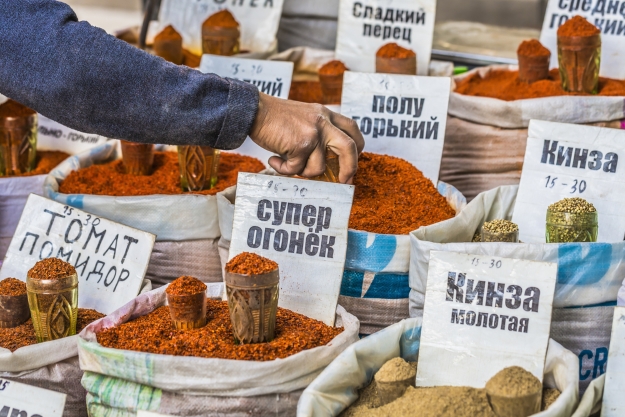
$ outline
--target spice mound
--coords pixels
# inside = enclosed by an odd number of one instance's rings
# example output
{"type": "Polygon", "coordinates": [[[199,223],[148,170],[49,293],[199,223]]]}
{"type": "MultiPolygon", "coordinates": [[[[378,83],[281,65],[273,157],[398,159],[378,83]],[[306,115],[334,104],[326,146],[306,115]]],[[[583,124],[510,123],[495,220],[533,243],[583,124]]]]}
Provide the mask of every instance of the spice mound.
{"type": "Polygon", "coordinates": [[[517,366],[513,366],[501,370],[488,381],[485,388],[489,393],[501,396],[516,397],[532,394],[542,390],[542,385],[539,379],[529,372],[522,368],[517,366]]]}
{"type": "Polygon", "coordinates": [[[585,37],[592,36],[596,35],[600,33],[600,29],[586,20],[586,19],[581,16],[577,15],[570,19],[557,29],[557,36],[578,37],[585,37]]]}
{"type": "Polygon", "coordinates": [[[334,60],[329,62],[322,66],[319,70],[319,75],[339,75],[344,73],[347,69],[343,62],[338,60],[334,60]]]}
{"type": "Polygon", "coordinates": [[[277,269],[278,265],[276,262],[253,253],[243,252],[236,256],[227,263],[225,268],[226,272],[245,275],[259,275],[271,272],[277,269]]]}
{"type": "Polygon", "coordinates": [[[555,203],[551,204],[548,208],[549,211],[553,212],[566,213],[564,212],[573,213],[592,213],[597,211],[594,205],[588,202],[584,199],[577,197],[572,198],[565,198],[555,203]]]}
{"type": "Polygon", "coordinates": [[[344,328],[333,328],[318,321],[282,308],[278,308],[276,322],[275,337],[272,342],[235,345],[227,302],[207,299],[207,325],[198,329],[181,331],[172,329],[170,315],[166,306],[158,308],[151,313],[115,327],[97,333],[97,342],[106,347],[159,354],[242,360],[267,361],[290,356],[299,352],[328,344],[332,339],[342,332],[344,328]]]}
{"type": "Polygon", "coordinates": [[[0,282],[0,295],[7,296],[18,296],[23,295],[27,293],[27,288],[25,282],[22,281],[15,278],[6,278],[0,282]]]}
{"type": "Polygon", "coordinates": [[[550,51],[545,47],[539,41],[535,39],[529,39],[531,40],[526,40],[521,43],[517,51],[517,55],[528,56],[550,56],[550,51]]]}
{"type": "Polygon", "coordinates": [[[54,280],[64,278],[77,273],[74,266],[58,258],[47,258],[38,262],[29,270],[27,274],[29,278],[39,280],[54,280]]]}
{"type": "Polygon", "coordinates": [[[376,56],[383,58],[392,58],[403,59],[412,57],[416,57],[416,53],[409,49],[404,48],[395,43],[390,43],[383,46],[377,51],[376,56]]]}
{"type": "Polygon", "coordinates": [[[322,103],[323,99],[323,94],[321,89],[321,85],[319,81],[292,81],[289,96],[289,100],[291,100],[309,103],[322,103]]]}
{"type": "Polygon", "coordinates": [[[203,282],[196,278],[189,276],[182,276],[170,283],[165,292],[170,295],[193,295],[202,292],[206,291],[207,287],[203,282]]]}
{"type": "Polygon", "coordinates": [[[386,362],[378,371],[375,375],[375,380],[381,382],[388,382],[401,381],[415,375],[415,368],[410,364],[401,358],[397,357],[386,362]]]}
{"type": "MultiPolygon", "coordinates": [[[[70,194],[82,194],[120,196],[132,196],[162,194],[167,195],[184,194],[181,188],[178,158],[177,152],[155,152],[153,170],[152,175],[138,176],[126,174],[121,159],[98,165],[94,165],[71,172],[60,185],[59,189],[61,193],[70,194]]],[[[247,172],[258,173],[266,167],[256,158],[232,153],[221,153],[218,174],[218,182],[214,188],[198,192],[191,192],[194,194],[213,195],[235,184],[239,172],[247,172]]]]}
{"type": "Polygon", "coordinates": [[[455,217],[455,211],[438,191],[430,179],[423,176],[422,172],[405,160],[395,157],[363,152],[359,158],[357,173],[354,179],[355,191],[353,204],[349,222],[349,228],[375,233],[388,234],[406,234],[420,227],[440,222],[455,217]]]}
{"type": "MultiPolygon", "coordinates": [[[[14,351],[22,347],[33,345],[37,343],[37,340],[34,328],[32,323],[32,319],[29,318],[25,323],[13,328],[0,328],[0,347],[14,351]]],[[[105,315],[90,309],[83,309],[79,308],[77,315],[77,333],[83,330],[89,324],[105,316],[105,315]]]]}
{"type": "Polygon", "coordinates": [[[483,223],[483,229],[490,232],[499,233],[507,233],[516,232],[519,230],[518,225],[508,220],[502,219],[496,219],[491,221],[483,223]]]}
{"type": "Polygon", "coordinates": [[[71,155],[63,152],[57,151],[37,151],[35,168],[31,171],[15,175],[12,175],[12,177],[24,177],[38,175],[44,175],[48,173],[71,155]]]}
{"type": "Polygon", "coordinates": [[[172,25],[169,25],[154,37],[154,42],[166,41],[171,40],[182,40],[182,36],[174,29],[172,25]]]}
{"type": "Polygon", "coordinates": [[[235,19],[231,12],[225,9],[214,14],[207,18],[203,25],[205,26],[226,27],[238,27],[239,23],[235,19]]]}
{"type": "Polygon", "coordinates": [[[544,410],[548,409],[559,397],[561,393],[560,392],[559,390],[551,388],[544,388],[543,390],[542,403],[541,409],[544,410]]]}

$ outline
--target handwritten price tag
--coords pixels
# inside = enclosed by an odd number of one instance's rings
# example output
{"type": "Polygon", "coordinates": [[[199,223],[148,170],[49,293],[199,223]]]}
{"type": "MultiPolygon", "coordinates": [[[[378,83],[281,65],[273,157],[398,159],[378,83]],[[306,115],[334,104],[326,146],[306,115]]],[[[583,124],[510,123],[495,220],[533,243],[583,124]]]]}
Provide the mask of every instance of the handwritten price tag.
{"type": "Polygon", "coordinates": [[[66,399],[66,394],[40,388],[4,379],[0,379],[0,415],[4,416],[35,417],[62,417],[66,399]]]}
{"type": "Polygon", "coordinates": [[[62,151],[72,155],[97,146],[107,141],[106,137],[101,136],[94,134],[88,134],[77,131],[64,126],[40,114],[38,116],[38,126],[37,149],[42,150],[51,150],[62,151]]]}

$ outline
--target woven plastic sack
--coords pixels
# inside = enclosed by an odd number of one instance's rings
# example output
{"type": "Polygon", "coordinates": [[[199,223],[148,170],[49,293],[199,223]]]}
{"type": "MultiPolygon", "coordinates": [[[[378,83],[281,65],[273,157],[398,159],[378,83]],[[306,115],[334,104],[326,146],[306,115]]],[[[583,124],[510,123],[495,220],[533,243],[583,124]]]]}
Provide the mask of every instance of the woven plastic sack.
{"type": "Polygon", "coordinates": [[[572,417],[584,417],[595,416],[601,409],[603,393],[605,381],[605,375],[603,375],[592,381],[588,388],[581,398],[579,405],[572,417]]]}
{"type": "MultiPolygon", "coordinates": [[[[361,340],[348,348],[327,367],[304,391],[299,401],[297,412],[297,417],[309,417],[336,416],[358,398],[357,390],[370,383],[374,375],[386,361],[398,356],[408,361],[416,361],[418,357],[422,321],[421,317],[404,320],[361,340]]],[[[535,414],[536,417],[569,417],[575,409],[578,399],[578,366],[576,356],[550,338],[547,352],[543,385],[550,388],[556,388],[561,391],[560,397],[545,411],[535,414]]]]}
{"type": "MultiPolygon", "coordinates": [[[[298,353],[288,358],[262,362],[170,356],[106,348],[97,343],[96,334],[99,330],[117,325],[147,314],[166,303],[165,286],[138,297],[104,319],[87,327],[81,332],[78,347],[81,369],[86,371],[83,384],[88,391],[88,407],[91,415],[124,416],[134,416],[138,410],[143,410],[187,416],[205,415],[218,416],[264,416],[268,415],[291,416],[295,413],[296,402],[302,390],[339,354],[358,339],[359,321],[340,306],[337,307],[336,326],[343,326],[345,330],[327,345],[298,353]]],[[[221,285],[209,285],[211,297],[221,296],[221,285]]]]}

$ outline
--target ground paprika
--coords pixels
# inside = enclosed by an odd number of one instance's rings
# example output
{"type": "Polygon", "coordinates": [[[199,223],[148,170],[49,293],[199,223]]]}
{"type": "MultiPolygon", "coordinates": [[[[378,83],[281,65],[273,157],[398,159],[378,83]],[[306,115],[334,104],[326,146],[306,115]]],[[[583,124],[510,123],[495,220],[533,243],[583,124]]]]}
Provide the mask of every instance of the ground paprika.
{"type": "Polygon", "coordinates": [[[231,12],[225,9],[215,13],[210,16],[205,20],[204,25],[208,26],[219,27],[229,27],[233,28],[239,26],[239,24],[234,17],[231,12]]]}
{"type": "Polygon", "coordinates": [[[38,175],[44,175],[48,173],[71,155],[63,152],[57,151],[37,151],[36,165],[34,170],[13,176],[18,177],[22,177],[38,175]]]}
{"type": "Polygon", "coordinates": [[[318,81],[292,81],[289,94],[289,100],[298,101],[308,103],[323,103],[323,95],[321,87],[321,83],[318,81]]]}
{"type": "Polygon", "coordinates": [[[404,48],[395,43],[389,43],[384,45],[377,51],[376,56],[383,58],[393,58],[400,59],[407,58],[416,57],[416,53],[409,49],[404,48]]]}
{"type": "Polygon", "coordinates": [[[258,275],[268,273],[274,271],[278,268],[278,264],[271,260],[256,254],[248,252],[243,252],[236,256],[227,263],[225,267],[226,272],[245,275],[258,275]]]}
{"type": "Polygon", "coordinates": [[[567,21],[559,27],[557,32],[557,36],[576,36],[583,37],[592,36],[596,35],[600,33],[600,29],[591,23],[587,21],[584,17],[577,15],[567,21]]]}

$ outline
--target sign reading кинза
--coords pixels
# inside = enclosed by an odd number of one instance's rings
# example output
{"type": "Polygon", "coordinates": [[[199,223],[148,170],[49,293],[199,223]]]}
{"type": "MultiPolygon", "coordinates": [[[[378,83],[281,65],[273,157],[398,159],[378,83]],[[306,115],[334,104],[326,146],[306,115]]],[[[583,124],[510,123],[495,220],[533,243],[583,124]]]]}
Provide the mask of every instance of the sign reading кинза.
{"type": "Polygon", "coordinates": [[[431,251],[428,272],[416,383],[417,386],[465,386],[483,388],[488,380],[498,372],[509,366],[520,366],[542,381],[551,323],[552,307],[556,281],[557,264],[551,263],[449,252],[431,251]]]}
{"type": "Polygon", "coordinates": [[[66,400],[66,394],[24,384],[4,379],[0,379],[0,416],[7,417],[62,417],[66,400]]]}

